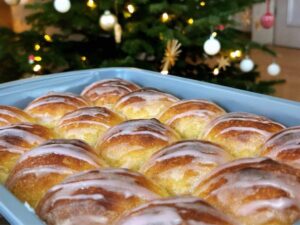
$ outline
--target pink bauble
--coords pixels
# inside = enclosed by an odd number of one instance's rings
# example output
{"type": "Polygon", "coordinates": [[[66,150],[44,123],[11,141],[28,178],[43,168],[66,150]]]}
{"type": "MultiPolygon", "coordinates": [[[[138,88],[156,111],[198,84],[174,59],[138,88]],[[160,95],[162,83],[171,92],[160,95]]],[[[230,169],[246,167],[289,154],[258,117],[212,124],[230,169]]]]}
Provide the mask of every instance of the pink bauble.
{"type": "Polygon", "coordinates": [[[273,14],[269,12],[266,12],[261,18],[261,25],[266,29],[268,29],[272,27],[274,23],[275,19],[273,14]]]}

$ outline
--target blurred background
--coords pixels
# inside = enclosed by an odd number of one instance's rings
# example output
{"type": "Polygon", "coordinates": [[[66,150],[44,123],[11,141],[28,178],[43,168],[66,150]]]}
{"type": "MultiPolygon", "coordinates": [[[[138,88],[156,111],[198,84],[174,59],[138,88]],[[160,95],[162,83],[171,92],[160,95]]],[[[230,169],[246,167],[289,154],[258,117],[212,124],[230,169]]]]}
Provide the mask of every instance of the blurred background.
{"type": "Polygon", "coordinates": [[[175,0],[171,1],[141,0],[53,0],[0,0],[0,81],[4,82],[66,71],[116,66],[127,67],[137,67],[161,72],[163,76],[170,74],[196,79],[256,92],[270,94],[288,99],[300,101],[300,0],[175,0]]]}

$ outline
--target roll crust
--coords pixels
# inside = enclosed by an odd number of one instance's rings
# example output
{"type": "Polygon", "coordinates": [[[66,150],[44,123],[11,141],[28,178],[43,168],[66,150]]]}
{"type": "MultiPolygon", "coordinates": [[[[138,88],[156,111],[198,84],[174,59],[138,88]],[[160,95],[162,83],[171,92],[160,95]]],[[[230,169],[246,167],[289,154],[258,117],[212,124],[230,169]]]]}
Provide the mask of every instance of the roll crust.
{"type": "Polygon", "coordinates": [[[194,195],[204,199],[217,208],[230,215],[243,225],[292,225],[296,220],[300,218],[300,171],[294,168],[267,158],[250,158],[237,160],[219,167],[209,174],[210,175],[201,181],[194,191],[194,195]]]}
{"type": "Polygon", "coordinates": [[[184,141],[175,143],[162,149],[153,155],[145,164],[141,169],[141,172],[162,186],[166,188],[168,192],[174,195],[186,195],[192,193],[194,185],[196,184],[214,168],[231,160],[232,158],[229,154],[218,145],[204,141],[198,141],[184,141]]]}
{"type": "Polygon", "coordinates": [[[119,99],[121,97],[133,91],[140,89],[141,88],[137,85],[128,81],[120,79],[105,79],[107,80],[103,80],[93,83],[85,88],[82,92],[81,95],[85,97],[91,101],[96,106],[100,106],[105,107],[112,108],[119,99]]]}
{"type": "Polygon", "coordinates": [[[278,123],[264,117],[248,113],[237,113],[235,112],[226,114],[215,119],[210,123],[206,127],[203,135],[203,139],[216,143],[220,145],[232,155],[237,158],[241,158],[248,157],[258,156],[261,148],[265,141],[273,134],[285,128],[284,126],[278,123]]]}
{"type": "Polygon", "coordinates": [[[93,169],[105,166],[105,164],[99,159],[97,157],[92,148],[84,142],[77,140],[68,140],[59,139],[55,140],[51,140],[28,152],[22,155],[10,174],[6,182],[6,187],[17,197],[22,201],[27,202],[33,207],[35,208],[42,197],[46,192],[49,189],[56,184],[60,183],[64,178],[79,171],[93,169]]]}
{"type": "Polygon", "coordinates": [[[169,94],[153,89],[148,88],[145,88],[132,92],[120,98],[116,104],[114,109],[124,115],[128,119],[145,119],[158,118],[159,114],[176,102],[180,100],[179,99],[169,94]]]}
{"type": "Polygon", "coordinates": [[[287,164],[296,168],[300,169],[300,126],[296,126],[298,127],[293,127],[285,129],[275,134],[267,140],[262,148],[262,150],[261,155],[264,156],[269,157],[273,159],[287,164]]]}
{"type": "Polygon", "coordinates": [[[54,138],[53,132],[49,129],[40,125],[28,123],[21,123],[0,127],[0,183],[4,183],[12,169],[21,155],[26,152],[39,145],[49,139],[54,138]]]}
{"type": "Polygon", "coordinates": [[[211,121],[217,117],[222,115],[226,113],[224,109],[213,103],[205,100],[183,100],[174,104],[165,111],[159,116],[159,120],[163,123],[169,126],[179,132],[184,139],[194,139],[202,137],[203,131],[205,126],[211,121]]]}
{"type": "Polygon", "coordinates": [[[121,116],[105,107],[84,107],[86,108],[81,108],[71,112],[67,114],[59,120],[58,124],[56,128],[56,133],[60,135],[61,138],[72,139],[78,139],[82,140],[86,142],[92,146],[95,146],[98,139],[101,138],[104,132],[111,127],[120,123],[124,121],[124,120],[121,116]]]}
{"type": "Polygon", "coordinates": [[[125,212],[141,204],[167,195],[166,191],[158,186],[154,183],[138,173],[129,171],[125,169],[100,169],[89,171],[74,175],[68,178],[63,182],[50,189],[41,201],[37,209],[37,213],[48,225],[57,224],[82,224],[88,225],[101,224],[113,224],[116,219],[125,212]]]}
{"type": "Polygon", "coordinates": [[[96,150],[100,156],[104,158],[112,167],[119,167],[132,169],[137,171],[151,156],[153,154],[162,148],[170,144],[179,140],[179,135],[170,128],[162,124],[157,119],[152,119],[150,120],[135,120],[127,121],[111,128],[103,136],[99,141],[96,147],[96,150]]]}
{"type": "Polygon", "coordinates": [[[169,225],[173,224],[180,225],[196,225],[194,224],[209,225],[213,224],[216,225],[232,225],[237,224],[222,213],[207,203],[200,199],[192,197],[177,197],[175,198],[170,198],[158,200],[152,200],[152,201],[134,209],[128,213],[125,217],[120,220],[116,225],[150,225],[154,224],[165,225],[169,225]]]}
{"type": "Polygon", "coordinates": [[[23,123],[27,122],[30,123],[34,123],[35,121],[32,117],[22,110],[18,108],[11,106],[0,105],[0,127],[2,126],[6,126],[12,124],[23,123]]]}
{"type": "Polygon", "coordinates": [[[71,93],[61,93],[51,92],[47,94],[34,100],[29,104],[25,110],[28,114],[32,115],[41,124],[51,128],[55,127],[58,120],[66,114],[70,112],[80,108],[89,106],[91,103],[85,99],[81,97],[71,93]]]}

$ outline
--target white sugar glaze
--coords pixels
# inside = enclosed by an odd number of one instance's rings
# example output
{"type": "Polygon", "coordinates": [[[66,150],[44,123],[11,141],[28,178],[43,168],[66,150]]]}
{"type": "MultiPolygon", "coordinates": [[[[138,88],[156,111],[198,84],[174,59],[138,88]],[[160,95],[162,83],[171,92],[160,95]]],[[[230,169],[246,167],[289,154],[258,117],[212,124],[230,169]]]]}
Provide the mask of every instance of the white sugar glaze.
{"type": "Polygon", "coordinates": [[[138,136],[149,135],[167,142],[171,141],[170,136],[169,138],[168,132],[173,132],[167,128],[167,127],[155,120],[131,120],[118,125],[111,128],[103,137],[102,141],[108,141],[114,138],[118,138],[121,136],[129,135],[132,136],[138,136]]]}
{"type": "Polygon", "coordinates": [[[204,119],[207,118],[214,116],[216,113],[212,111],[208,110],[190,110],[185,112],[179,113],[177,114],[166,121],[166,124],[171,124],[177,120],[187,117],[200,117],[204,119]]]}
{"type": "Polygon", "coordinates": [[[28,159],[28,158],[35,157],[40,157],[45,155],[54,154],[61,155],[67,157],[69,157],[84,161],[88,163],[97,167],[99,167],[98,166],[97,162],[96,164],[97,158],[96,156],[80,147],[76,146],[72,144],[68,144],[64,143],[65,144],[51,144],[40,146],[28,152],[21,156],[20,160],[19,158],[19,163],[28,159]]]}
{"type": "Polygon", "coordinates": [[[14,117],[18,119],[20,121],[27,121],[29,120],[24,117],[24,116],[17,112],[13,111],[13,109],[9,110],[9,108],[1,108],[1,107],[0,105],[0,120],[4,122],[8,122],[10,121],[2,117],[1,116],[2,115],[3,115],[7,117],[14,117]]]}

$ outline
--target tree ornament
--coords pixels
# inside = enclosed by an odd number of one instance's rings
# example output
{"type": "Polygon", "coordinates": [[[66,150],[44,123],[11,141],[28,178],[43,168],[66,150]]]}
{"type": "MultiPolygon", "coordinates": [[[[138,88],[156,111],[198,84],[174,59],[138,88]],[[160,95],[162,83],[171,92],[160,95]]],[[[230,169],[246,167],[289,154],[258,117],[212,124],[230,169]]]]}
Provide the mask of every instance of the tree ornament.
{"type": "Polygon", "coordinates": [[[114,27],[114,32],[115,40],[117,44],[121,43],[122,35],[122,28],[120,24],[118,23],[116,23],[114,27]]]}
{"type": "Polygon", "coordinates": [[[240,66],[241,71],[246,72],[251,72],[249,71],[253,70],[254,66],[254,62],[252,61],[253,60],[248,57],[250,56],[246,56],[246,58],[241,61],[240,66]]]}
{"type": "Polygon", "coordinates": [[[276,76],[280,74],[281,70],[281,67],[276,63],[274,62],[268,66],[267,70],[268,74],[272,76],[276,76]]]}
{"type": "Polygon", "coordinates": [[[29,64],[33,64],[35,60],[35,56],[31,54],[31,55],[28,56],[28,62],[29,64]]]}
{"type": "Polygon", "coordinates": [[[176,60],[177,60],[179,55],[181,52],[181,45],[178,40],[174,39],[168,41],[166,46],[165,53],[164,57],[162,61],[162,69],[161,73],[164,74],[168,74],[169,69],[173,66],[175,65],[176,60]]]}
{"type": "Polygon", "coordinates": [[[55,10],[59,12],[60,13],[65,13],[69,11],[71,7],[71,3],[70,0],[54,0],[54,6],[55,10]]]}
{"type": "Polygon", "coordinates": [[[223,69],[225,71],[228,66],[230,66],[230,64],[229,59],[224,57],[223,55],[222,57],[217,60],[218,64],[218,69],[223,69]]]}
{"type": "Polygon", "coordinates": [[[266,0],[266,13],[262,16],[260,21],[263,28],[267,29],[271,29],[269,28],[273,27],[275,19],[274,15],[270,12],[270,0],[266,0]]]}
{"type": "Polygon", "coordinates": [[[117,17],[114,15],[108,10],[106,10],[103,15],[102,14],[99,20],[99,24],[102,29],[106,31],[110,31],[114,29],[114,27],[117,23],[117,17]]]}
{"type": "Polygon", "coordinates": [[[20,2],[20,0],[4,0],[6,4],[10,5],[11,6],[18,5],[20,2]]]}
{"type": "Polygon", "coordinates": [[[218,54],[221,48],[221,44],[220,43],[214,36],[215,35],[211,35],[209,39],[205,41],[204,45],[204,49],[205,53],[212,56],[218,54]]]}

